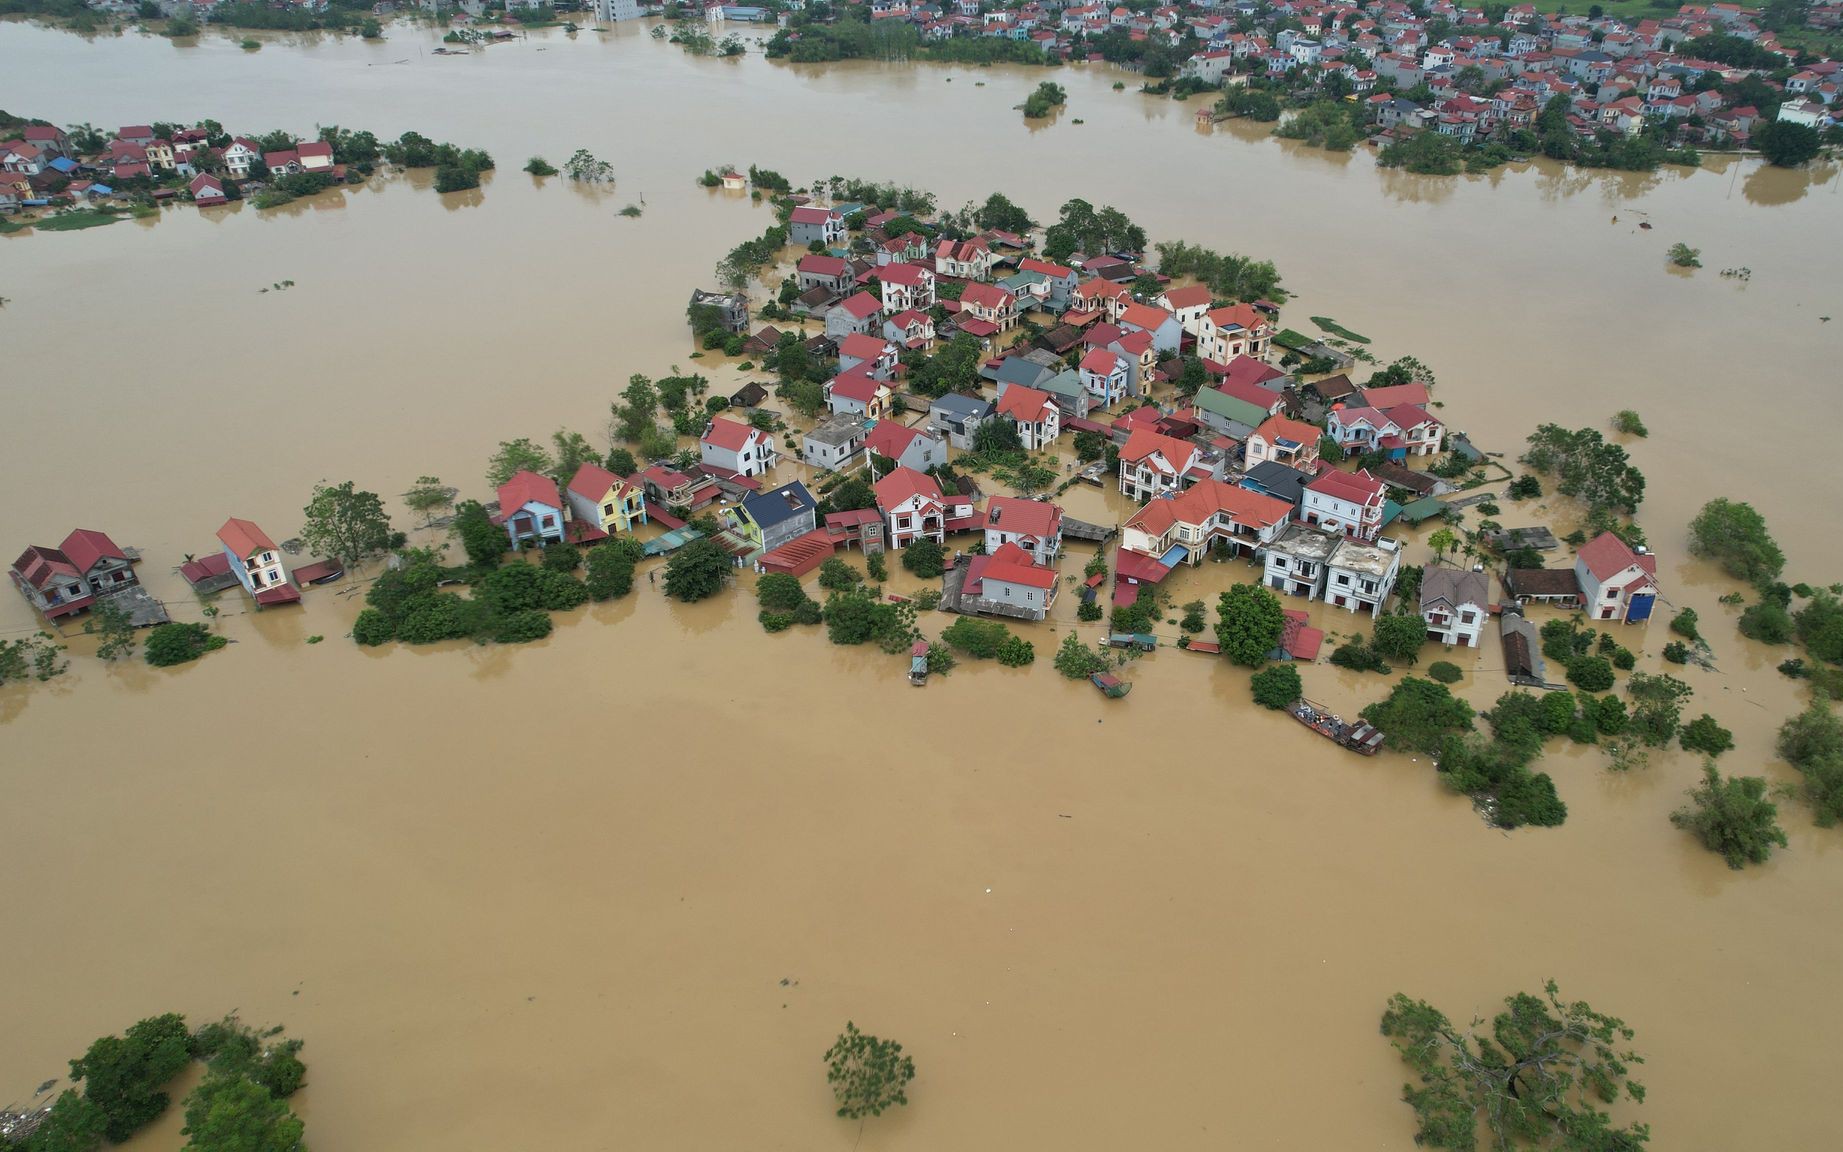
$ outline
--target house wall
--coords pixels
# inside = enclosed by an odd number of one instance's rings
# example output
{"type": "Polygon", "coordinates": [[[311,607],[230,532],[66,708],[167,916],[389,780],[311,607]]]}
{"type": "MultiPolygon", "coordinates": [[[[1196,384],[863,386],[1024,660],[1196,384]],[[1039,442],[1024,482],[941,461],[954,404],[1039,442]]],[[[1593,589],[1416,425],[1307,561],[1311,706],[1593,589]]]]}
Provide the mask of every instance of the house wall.
{"type": "Polygon", "coordinates": [[[509,539],[514,547],[525,541],[536,540],[561,540],[564,532],[561,509],[555,508],[533,501],[525,504],[519,509],[508,514],[502,509],[505,519],[504,524],[509,539]],[[520,515],[529,515],[532,527],[526,531],[519,531],[518,522],[520,515]]]}
{"type": "Polygon", "coordinates": [[[1014,543],[1030,555],[1035,563],[1045,565],[1052,563],[1060,553],[1061,539],[1059,535],[1045,539],[988,527],[984,531],[984,545],[986,554],[990,555],[1007,543],[1014,543]]]}
{"type": "Polygon", "coordinates": [[[1430,638],[1447,645],[1477,648],[1488,613],[1483,606],[1467,603],[1454,607],[1436,606],[1423,612],[1430,638]],[[1444,624],[1436,624],[1434,618],[1444,608],[1446,619],[1444,624]]]}
{"type": "Polygon", "coordinates": [[[1285,595],[1302,595],[1309,600],[1317,599],[1323,589],[1327,566],[1320,562],[1298,558],[1276,549],[1270,549],[1265,556],[1262,581],[1267,587],[1285,595]]]}
{"type": "Polygon", "coordinates": [[[1056,589],[1042,590],[1027,585],[1015,584],[986,577],[981,582],[981,598],[1032,612],[1034,619],[1043,619],[1054,599],[1056,589]]]}
{"type": "Polygon", "coordinates": [[[223,550],[229,559],[231,569],[247,591],[252,593],[285,583],[286,577],[282,562],[282,555],[279,550],[262,552],[253,556],[254,567],[226,546],[223,550]]]}

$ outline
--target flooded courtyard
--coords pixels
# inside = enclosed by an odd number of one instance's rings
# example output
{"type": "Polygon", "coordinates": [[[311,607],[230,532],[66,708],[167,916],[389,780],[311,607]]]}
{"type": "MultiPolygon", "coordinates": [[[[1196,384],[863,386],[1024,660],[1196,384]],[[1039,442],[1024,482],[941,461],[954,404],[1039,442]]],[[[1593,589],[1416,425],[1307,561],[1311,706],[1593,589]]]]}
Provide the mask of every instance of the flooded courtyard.
{"type": "MultiPolygon", "coordinates": [[[[1167,647],[1131,666],[1132,697],[1110,702],[1047,665],[1075,606],[1032,628],[1036,667],[963,666],[915,692],[896,657],[830,646],[817,630],[763,634],[748,589],[680,606],[642,579],[629,599],[575,610],[534,646],[359,649],[344,637],[361,603],[352,583],[310,590],[301,609],[248,614],[224,597],[226,649],[176,671],[96,662],[76,635],[67,676],[0,691],[0,870],[12,923],[0,952],[8,1009],[0,1100],[22,1102],[94,1037],[163,1010],[280,1023],[307,1041],[310,1086],[293,1100],[316,1148],[847,1148],[856,1128],[834,1118],[819,1056],[846,1019],[903,1042],[919,1067],[908,1107],[870,1122],[863,1148],[1409,1148],[1401,1064],[1375,1027],[1389,993],[1426,997],[1460,1022],[1546,977],[1637,1027],[1659,1148],[1829,1147],[1840,1132],[1829,1098],[1843,837],[1783,803],[1790,850],[1740,875],[1667,823],[1698,765],[1675,750],[1621,776],[1593,748],[1553,747],[1544,761],[1570,811],[1561,829],[1494,832],[1410,756],[1355,757],[1250,704],[1245,671],[1167,647]]],[[[633,372],[704,371],[722,393],[753,377],[693,352],[683,306],[725,250],[769,224],[770,209],[691,181],[721,163],[915,183],[952,206],[1000,189],[1042,220],[1072,195],[1122,208],[1153,235],[1274,259],[1294,296],[1287,323],[1324,314],[1433,366],[1446,421],[1508,457],[1537,422],[1604,427],[1614,409],[1639,409],[1653,434],[1628,446],[1651,483],[1642,510],[1669,603],[1700,611],[1719,669],[1677,671],[1738,742],[1722,768],[1787,780],[1771,736],[1803,694],[1733,629],[1727,579],[1684,556],[1684,524],[1713,495],[1750,500],[1768,516],[1796,581],[1843,578],[1829,490],[1838,339],[1840,206],[1835,169],[1781,173],[1731,159],[1647,176],[1526,167],[1478,178],[1419,178],[1271,140],[1243,125],[1197,130],[1191,105],[1111,90],[1113,71],[1062,70],[1070,108],[1052,127],[1028,129],[1012,109],[1040,74],[1021,70],[694,59],[627,26],[607,35],[550,32],[463,58],[429,58],[434,35],[396,27],[386,42],[280,37],[247,54],[228,39],[84,38],[1,23],[0,108],[70,124],[218,118],[236,131],[335,124],[488,148],[499,165],[480,191],[437,196],[418,173],[259,213],[244,205],[66,234],[0,236],[0,450],[8,485],[0,536],[13,549],[93,526],[146,553],[140,574],[186,620],[200,617],[173,568],[234,514],[290,537],[316,481],[400,493],[428,473],[483,498],[485,460],[499,441],[573,427],[602,445],[608,405],[633,372]],[[518,171],[533,153],[557,163],[584,147],[614,164],[617,184],[597,194],[518,171]],[[1663,251],[1679,239],[1702,250],[1705,270],[1667,274],[1663,251]]],[[[1354,712],[1393,681],[1306,667],[1306,693],[1354,712]]],[[[1209,564],[1176,576],[1175,602],[1214,597],[1249,568],[1209,564]]],[[[1118,493],[1075,487],[1062,500],[1073,517],[1114,524],[1131,512],[1118,493]]],[[[1481,708],[1505,690],[1497,647],[1487,642],[1460,687],[1481,708]]],[[[176,1109],[133,1147],[168,1152],[182,1144],[176,1109]]],[[[35,625],[22,599],[1,597],[0,627],[14,637],[35,625]]],[[[1663,623],[1619,635],[1656,668],[1663,623]]],[[[1317,604],[1315,623],[1349,633],[1368,623],[1317,604]]]]}

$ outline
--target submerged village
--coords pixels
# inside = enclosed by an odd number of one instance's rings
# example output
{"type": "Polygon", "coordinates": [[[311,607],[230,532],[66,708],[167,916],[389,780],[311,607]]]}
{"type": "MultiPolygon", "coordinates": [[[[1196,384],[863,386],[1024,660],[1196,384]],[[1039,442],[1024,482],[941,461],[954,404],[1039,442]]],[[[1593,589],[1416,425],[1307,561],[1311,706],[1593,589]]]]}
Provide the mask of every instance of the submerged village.
{"type": "MultiPolygon", "coordinates": [[[[1117,700],[1132,690],[1132,661],[1164,648],[1250,668],[1254,699],[1360,756],[1388,748],[1435,758],[1444,779],[1500,826],[1561,823],[1567,806],[1534,763],[1550,738],[1602,745],[1622,769],[1671,744],[1716,756],[1732,742],[1711,716],[1683,719],[1690,686],[1665,671],[1639,669],[1630,630],[1663,626],[1657,559],[1634,520],[1645,482],[1618,442],[1646,434],[1637,412],[1606,413],[1580,429],[1544,424],[1521,446],[1476,446],[1443,415],[1448,392],[1419,358],[1377,364],[1363,335],[1328,317],[1291,318],[1274,264],[1173,241],[1153,245],[1123,211],[1072,200],[1044,224],[999,194],[958,211],[938,211],[928,192],[838,178],[798,191],[774,171],[717,167],[699,179],[773,201],[779,222],[720,261],[715,284],[692,291],[684,313],[702,357],[729,356],[748,383],[722,396],[704,375],[635,376],[610,406],[605,447],[576,432],[500,443],[479,499],[430,476],[400,498],[433,547],[393,530],[382,498],[351,483],[316,486],[298,537],[219,510],[214,541],[183,557],[146,558],[117,543],[122,525],[76,525],[19,553],[11,579],[49,626],[101,632],[104,657],[130,653],[143,626],[150,663],[184,663],[218,647],[212,598],[233,589],[260,610],[285,610],[320,585],[370,581],[350,636],[359,644],[532,641],[550,634],[553,612],[630,594],[639,579],[680,601],[754,593],[769,632],[821,625],[833,643],[882,646],[918,686],[971,660],[1025,666],[1044,652],[1060,673],[1117,700]],[[1431,663],[1363,710],[1304,696],[1297,667],[1319,661],[1383,675],[1431,663]],[[201,598],[205,622],[181,622],[140,584],[136,563],[170,563],[201,598]],[[1483,719],[1446,687],[1489,666],[1511,689],[1483,719]],[[1073,517],[1058,499],[1077,486],[1097,487],[1129,512],[1104,522],[1073,517]],[[1564,498],[1565,524],[1527,511],[1544,495],[1564,498]],[[1337,628],[1315,627],[1310,602],[1336,611],[1337,628]]],[[[1834,591],[1775,584],[1783,561],[1752,508],[1715,500],[1698,544],[1760,589],[1742,631],[1810,650],[1780,669],[1831,690],[1839,657],[1827,620],[1843,619],[1834,591]]],[[[63,648],[50,635],[7,643],[9,675],[55,675],[63,648]]],[[[1709,659],[1692,610],[1671,618],[1666,665],[1709,659]]],[[[1809,779],[1820,811],[1840,799],[1828,759],[1809,779]]]]}

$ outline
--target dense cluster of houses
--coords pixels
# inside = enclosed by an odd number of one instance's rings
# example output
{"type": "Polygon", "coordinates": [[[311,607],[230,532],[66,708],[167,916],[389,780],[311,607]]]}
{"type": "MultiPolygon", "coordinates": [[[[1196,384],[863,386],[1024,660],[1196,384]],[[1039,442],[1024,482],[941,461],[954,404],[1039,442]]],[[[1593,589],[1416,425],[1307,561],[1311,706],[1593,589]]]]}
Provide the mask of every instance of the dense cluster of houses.
{"type": "Polygon", "coordinates": [[[319,174],[336,183],[345,179],[345,168],[335,160],[331,143],[303,140],[290,149],[264,152],[257,141],[241,135],[215,141],[206,128],[169,128],[160,136],[152,125],[123,125],[97,150],[80,152],[66,131],[51,125],[26,125],[15,139],[0,142],[0,210],[109,201],[128,188],[145,189],[156,200],[186,197],[201,207],[223,204],[240,191],[254,190],[268,181],[297,174],[319,174]]]}
{"type": "MultiPolygon", "coordinates": [[[[1385,135],[1427,128],[1468,143],[1529,126],[1552,98],[1567,96],[1571,127],[1584,138],[1606,130],[1635,136],[1648,123],[1665,122],[1689,143],[1744,144],[1762,112],[1747,102],[1730,103],[1702,82],[1709,76],[1732,82],[1757,71],[1679,53],[1683,43],[1717,35],[1741,39],[1792,64],[1798,54],[1764,26],[1765,9],[1731,4],[1687,5],[1640,19],[1590,14],[1539,12],[1532,3],[1511,5],[1496,19],[1483,8],[1439,0],[1416,6],[1397,0],[1329,4],[1310,0],[1200,0],[1148,9],[1045,1],[1003,6],[971,0],[934,3],[870,0],[871,19],[913,22],[925,39],[983,36],[1035,43],[1048,57],[1100,61],[1094,39],[1115,34],[1178,59],[1180,77],[1216,86],[1250,75],[1315,80],[1338,75],[1341,92],[1365,101],[1370,120],[1385,135]],[[1410,101],[1399,94],[1424,87],[1431,97],[1410,101]]],[[[1820,128],[1837,122],[1840,65],[1824,59],[1771,86],[1782,94],[1778,117],[1820,128]]],[[[1805,14],[1811,28],[1836,28],[1842,6],[1818,4],[1805,14]]]]}

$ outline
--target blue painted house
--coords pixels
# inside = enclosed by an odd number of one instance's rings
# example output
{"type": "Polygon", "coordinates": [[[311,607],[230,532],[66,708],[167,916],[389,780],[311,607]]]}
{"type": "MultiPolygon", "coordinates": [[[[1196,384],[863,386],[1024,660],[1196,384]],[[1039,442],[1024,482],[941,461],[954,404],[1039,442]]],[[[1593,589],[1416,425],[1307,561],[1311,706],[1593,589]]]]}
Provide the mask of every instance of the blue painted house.
{"type": "Polygon", "coordinates": [[[499,508],[495,521],[506,529],[511,548],[516,550],[528,544],[547,546],[564,538],[564,516],[562,502],[555,482],[548,477],[522,469],[498,488],[499,508]]]}

